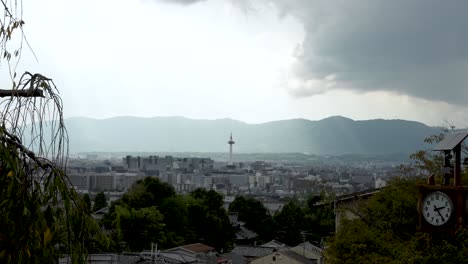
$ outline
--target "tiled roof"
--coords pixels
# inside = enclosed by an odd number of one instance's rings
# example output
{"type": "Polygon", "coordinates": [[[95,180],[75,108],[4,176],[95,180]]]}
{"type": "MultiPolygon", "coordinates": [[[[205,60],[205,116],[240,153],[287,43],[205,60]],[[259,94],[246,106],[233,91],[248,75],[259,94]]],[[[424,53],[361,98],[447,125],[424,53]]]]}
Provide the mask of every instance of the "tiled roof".
{"type": "Polygon", "coordinates": [[[300,263],[309,264],[315,264],[316,262],[317,261],[308,259],[301,255],[291,250],[287,249],[283,249],[278,252],[300,263]]]}
{"type": "Polygon", "coordinates": [[[275,251],[275,249],[270,247],[258,247],[240,246],[236,246],[232,251],[232,253],[240,255],[246,257],[261,257],[269,254],[275,251]]]}
{"type": "Polygon", "coordinates": [[[323,252],[323,249],[314,245],[309,242],[305,242],[296,246],[295,248],[306,249],[306,250],[320,254],[323,252]]]}
{"type": "Polygon", "coordinates": [[[285,244],[275,240],[271,240],[271,241],[264,244],[259,247],[263,247],[278,248],[286,248],[287,246],[285,244]]]}
{"type": "Polygon", "coordinates": [[[197,258],[190,256],[182,254],[167,252],[162,252],[160,253],[159,254],[159,258],[162,258],[173,263],[195,263],[198,261],[197,258]]]}
{"type": "Polygon", "coordinates": [[[200,243],[196,243],[192,244],[181,246],[180,247],[193,252],[196,253],[206,253],[211,252],[215,250],[214,248],[204,244],[200,243]]]}
{"type": "Polygon", "coordinates": [[[255,232],[251,231],[248,229],[244,227],[241,227],[239,231],[236,232],[236,239],[240,240],[245,239],[250,239],[254,238],[258,236],[255,232]]]}
{"type": "Polygon", "coordinates": [[[227,259],[229,260],[231,264],[243,264],[247,263],[248,259],[245,257],[239,254],[234,253],[230,252],[232,253],[223,254],[222,257],[227,259]]]}

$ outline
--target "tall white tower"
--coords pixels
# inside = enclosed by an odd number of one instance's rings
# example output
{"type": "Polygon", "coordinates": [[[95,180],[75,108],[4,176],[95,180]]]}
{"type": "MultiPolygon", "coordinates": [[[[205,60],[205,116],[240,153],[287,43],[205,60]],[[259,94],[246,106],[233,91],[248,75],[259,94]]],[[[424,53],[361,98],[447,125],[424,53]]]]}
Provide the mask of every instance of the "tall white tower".
{"type": "Polygon", "coordinates": [[[233,161],[232,154],[233,144],[235,144],[235,141],[233,141],[232,134],[231,132],[230,139],[228,142],[229,146],[230,146],[229,161],[228,165],[232,165],[231,166],[233,165],[233,161]]]}

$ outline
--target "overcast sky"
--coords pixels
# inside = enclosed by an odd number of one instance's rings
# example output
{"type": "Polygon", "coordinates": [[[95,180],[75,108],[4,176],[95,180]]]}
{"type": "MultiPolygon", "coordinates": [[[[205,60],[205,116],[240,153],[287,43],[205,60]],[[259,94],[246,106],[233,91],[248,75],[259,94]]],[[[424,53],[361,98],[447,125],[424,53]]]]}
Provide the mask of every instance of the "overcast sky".
{"type": "Polygon", "coordinates": [[[447,120],[459,127],[468,127],[468,20],[465,13],[468,8],[468,1],[389,0],[322,0],[207,0],[203,1],[187,0],[24,0],[25,33],[39,61],[35,61],[30,51],[24,53],[22,69],[43,73],[54,79],[62,95],[66,117],[79,116],[102,118],[117,116],[181,116],[204,119],[231,118],[251,123],[293,118],[317,120],[336,114],[356,119],[372,119],[376,118],[417,120],[430,125],[441,125],[447,120]]]}

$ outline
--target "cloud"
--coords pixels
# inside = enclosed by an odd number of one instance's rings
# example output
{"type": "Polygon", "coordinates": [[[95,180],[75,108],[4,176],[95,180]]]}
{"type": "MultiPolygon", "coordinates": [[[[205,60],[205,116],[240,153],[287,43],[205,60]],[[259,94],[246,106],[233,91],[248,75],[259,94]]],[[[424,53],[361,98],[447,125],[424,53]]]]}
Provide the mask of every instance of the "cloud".
{"type": "Polygon", "coordinates": [[[468,20],[466,16],[468,1],[416,0],[412,1],[398,0],[366,0],[358,1],[338,0],[334,1],[324,0],[272,0],[279,11],[279,16],[292,15],[304,25],[305,37],[295,54],[296,61],[292,66],[293,74],[289,90],[293,96],[308,96],[336,89],[345,89],[357,91],[388,91],[399,94],[403,94],[434,101],[440,101],[460,105],[468,102],[468,20]],[[328,80],[331,75],[333,80],[328,80]]]}
{"type": "Polygon", "coordinates": [[[179,4],[186,5],[194,4],[194,3],[206,1],[204,0],[158,0],[165,3],[179,4]]]}
{"type": "MultiPolygon", "coordinates": [[[[231,4],[235,6],[241,10],[245,13],[253,13],[257,11],[253,6],[251,0],[228,0],[231,4]]],[[[200,2],[204,2],[207,0],[154,0],[160,2],[173,4],[188,5],[194,4],[200,2]]],[[[212,0],[215,1],[220,1],[218,0],[212,0]]]]}

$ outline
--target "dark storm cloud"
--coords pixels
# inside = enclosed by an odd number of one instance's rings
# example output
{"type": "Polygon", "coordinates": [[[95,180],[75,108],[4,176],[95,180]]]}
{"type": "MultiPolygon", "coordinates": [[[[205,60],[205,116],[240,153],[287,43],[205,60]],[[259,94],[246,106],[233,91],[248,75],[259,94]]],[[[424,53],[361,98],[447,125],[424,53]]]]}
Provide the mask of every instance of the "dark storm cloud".
{"type": "MultiPolygon", "coordinates": [[[[406,0],[362,0],[358,1],[340,0],[293,0],[289,1],[273,0],[280,11],[280,16],[291,15],[297,18],[304,26],[306,36],[296,55],[298,60],[294,70],[295,76],[304,83],[316,80],[323,80],[333,76],[333,85],[326,89],[349,89],[366,91],[379,90],[391,91],[431,100],[438,100],[450,103],[461,104],[468,102],[468,1],[406,0]]],[[[293,91],[296,96],[305,96],[325,91],[316,85],[304,86],[293,91]]]]}

